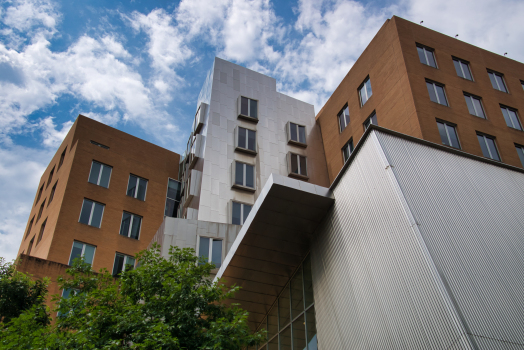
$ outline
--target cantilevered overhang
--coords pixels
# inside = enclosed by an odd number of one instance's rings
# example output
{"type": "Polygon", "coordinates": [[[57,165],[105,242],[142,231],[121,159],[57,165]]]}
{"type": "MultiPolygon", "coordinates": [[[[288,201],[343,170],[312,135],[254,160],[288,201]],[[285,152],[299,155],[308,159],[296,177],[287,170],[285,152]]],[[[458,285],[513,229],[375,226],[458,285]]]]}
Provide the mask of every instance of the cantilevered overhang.
{"type": "Polygon", "coordinates": [[[235,284],[241,287],[232,299],[227,300],[226,303],[240,303],[241,307],[249,312],[249,323],[253,329],[260,323],[293,273],[308,253],[313,233],[334,201],[331,191],[327,188],[279,175],[272,174],[262,190],[216,277],[221,279],[228,286],[235,284]]]}

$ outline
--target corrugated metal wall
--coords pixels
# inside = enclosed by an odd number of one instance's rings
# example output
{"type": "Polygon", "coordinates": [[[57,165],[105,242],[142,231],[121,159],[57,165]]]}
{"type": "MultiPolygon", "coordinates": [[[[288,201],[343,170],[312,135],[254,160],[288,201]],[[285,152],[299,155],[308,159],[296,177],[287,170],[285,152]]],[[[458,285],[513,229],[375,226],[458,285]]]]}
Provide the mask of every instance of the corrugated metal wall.
{"type": "Polygon", "coordinates": [[[393,171],[416,221],[423,238],[456,306],[460,311],[465,325],[479,349],[524,349],[524,174],[519,172],[456,155],[380,132],[375,132],[389,161],[393,166],[393,171]]]}
{"type": "MultiPolygon", "coordinates": [[[[373,131],[334,190],[335,203],[318,230],[311,252],[312,261],[319,347],[324,350],[331,349],[469,349],[473,347],[435,266],[431,259],[386,158],[373,131]]],[[[425,205],[421,204],[421,210],[425,210],[425,205]]]]}

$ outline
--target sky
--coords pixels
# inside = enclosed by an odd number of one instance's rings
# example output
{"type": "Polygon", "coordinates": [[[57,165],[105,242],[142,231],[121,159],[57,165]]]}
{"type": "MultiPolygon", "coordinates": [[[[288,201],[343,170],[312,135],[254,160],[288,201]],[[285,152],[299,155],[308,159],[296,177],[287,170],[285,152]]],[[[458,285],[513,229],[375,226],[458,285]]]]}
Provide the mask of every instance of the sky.
{"type": "Polygon", "coordinates": [[[318,111],[386,20],[396,15],[453,37],[459,33],[458,39],[524,63],[524,0],[390,0],[364,1],[342,0],[190,0],[174,1],[158,0],[108,1],[0,0],[0,256],[10,260],[15,258],[24,233],[41,175],[76,118],[81,114],[181,154],[189,134],[199,91],[216,56],[276,78],[278,91],[313,104],[318,111]]]}

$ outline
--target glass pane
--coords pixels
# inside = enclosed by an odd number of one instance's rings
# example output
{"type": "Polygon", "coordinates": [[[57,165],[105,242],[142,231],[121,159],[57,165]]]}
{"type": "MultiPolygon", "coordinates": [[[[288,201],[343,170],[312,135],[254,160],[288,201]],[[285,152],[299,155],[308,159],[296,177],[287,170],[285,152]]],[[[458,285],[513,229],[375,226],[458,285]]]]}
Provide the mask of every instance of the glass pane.
{"type": "Polygon", "coordinates": [[[127,190],[127,195],[130,196],[135,196],[136,185],[137,181],[137,177],[132,175],[130,175],[127,190]]]}
{"type": "Polygon", "coordinates": [[[140,178],[139,177],[138,187],[137,199],[144,201],[145,200],[147,185],[148,181],[144,179],[140,178]]]}
{"type": "Polygon", "coordinates": [[[175,209],[174,211],[175,205],[175,200],[168,198],[166,198],[165,212],[164,215],[170,217],[175,217],[174,215],[175,209]]]}
{"type": "Polygon", "coordinates": [[[314,302],[313,285],[312,279],[311,264],[310,258],[309,256],[304,260],[303,265],[304,290],[305,302],[306,308],[314,302]]]}
{"type": "Polygon", "coordinates": [[[493,88],[499,90],[495,77],[494,73],[488,72],[489,77],[492,84],[493,88]]]}
{"type": "Polygon", "coordinates": [[[345,128],[346,127],[344,119],[345,118],[343,114],[344,113],[342,113],[338,115],[339,121],[340,132],[341,130],[342,132],[345,128]]]}
{"type": "Polygon", "coordinates": [[[279,349],[278,340],[278,336],[277,336],[271,340],[267,345],[267,350],[277,350],[279,349]]]}
{"type": "Polygon", "coordinates": [[[440,105],[441,104],[447,106],[447,101],[445,96],[444,89],[442,86],[435,85],[435,86],[437,93],[440,105]]]}
{"type": "Polygon", "coordinates": [[[470,96],[464,95],[465,99],[468,109],[469,113],[473,115],[477,116],[477,114],[474,107],[472,99],[472,97],[470,96]]]}
{"type": "Polygon", "coordinates": [[[429,95],[431,101],[438,103],[438,102],[435,91],[433,83],[427,82],[426,83],[429,95]]]}
{"type": "Polygon", "coordinates": [[[494,140],[489,138],[485,138],[486,140],[486,142],[491,153],[491,158],[495,160],[500,161],[500,160],[496,147],[494,140]]]}
{"type": "Polygon", "coordinates": [[[349,150],[348,144],[346,144],[343,149],[343,154],[344,162],[346,162],[349,158],[350,155],[349,150]]]}
{"type": "Polygon", "coordinates": [[[370,118],[371,123],[375,125],[378,125],[377,118],[376,114],[373,114],[370,118]]]}
{"type": "Polygon", "coordinates": [[[241,204],[236,202],[232,202],[232,224],[236,225],[240,225],[242,224],[241,219],[241,204]]]}
{"type": "Polygon", "coordinates": [[[465,75],[464,78],[469,80],[473,80],[469,69],[469,65],[467,63],[461,62],[461,64],[463,71],[465,75]]]}
{"type": "Polygon", "coordinates": [[[512,127],[512,123],[507,109],[502,107],[501,106],[501,110],[507,125],[507,126],[512,127]]]}
{"type": "Polygon", "coordinates": [[[130,237],[135,239],[139,239],[140,228],[141,222],[141,217],[134,215],[136,216],[133,216],[131,232],[131,236],[130,237]]]}
{"type": "Polygon", "coordinates": [[[254,118],[258,118],[257,111],[257,101],[255,100],[250,100],[250,112],[249,116],[254,118]]]}
{"type": "Polygon", "coordinates": [[[242,185],[244,185],[243,178],[243,170],[244,164],[242,163],[236,162],[235,165],[235,184],[242,185]]]}
{"type": "Polygon", "coordinates": [[[417,47],[417,49],[419,57],[421,63],[426,64],[427,64],[427,63],[423,48],[419,47],[417,47]]]}
{"type": "Polygon", "coordinates": [[[215,265],[216,268],[220,268],[221,266],[222,252],[222,240],[213,240],[212,245],[212,261],[215,265]]]}
{"type": "Polygon", "coordinates": [[[241,114],[244,115],[248,116],[248,99],[245,97],[241,97],[241,114]]]}
{"type": "Polygon", "coordinates": [[[199,252],[199,257],[203,257],[205,262],[208,262],[209,260],[209,252],[210,238],[204,237],[200,237],[199,252]]]}
{"type": "Polygon", "coordinates": [[[290,139],[294,141],[298,141],[297,129],[297,125],[293,123],[290,123],[290,139]]]}
{"type": "Polygon", "coordinates": [[[484,157],[490,158],[490,156],[485,140],[483,135],[477,135],[478,140],[482,151],[484,157]]]}
{"type": "Polygon", "coordinates": [[[291,288],[291,303],[292,319],[297,317],[304,309],[303,289],[302,278],[302,267],[300,267],[291,280],[290,284],[291,288]]]}
{"type": "Polygon", "coordinates": [[[245,148],[247,148],[246,141],[246,129],[244,128],[239,127],[238,130],[238,147],[245,148]]]}
{"type": "Polygon", "coordinates": [[[360,98],[361,106],[365,104],[367,101],[366,93],[363,85],[359,90],[359,94],[360,98]]]}
{"type": "Polygon", "coordinates": [[[93,161],[92,164],[88,182],[95,184],[98,184],[98,180],[100,171],[101,164],[97,162],[93,161]]]}
{"type": "Polygon", "coordinates": [[[291,172],[297,174],[298,174],[298,166],[297,155],[293,154],[290,155],[291,159],[291,172]]]}
{"type": "Polygon", "coordinates": [[[248,130],[248,140],[247,149],[254,151],[256,151],[256,132],[252,130],[248,130]]]}
{"type": "Polygon", "coordinates": [[[291,327],[287,327],[286,329],[279,334],[279,342],[280,346],[279,349],[282,350],[291,350],[291,327]]]}
{"type": "Polygon", "coordinates": [[[62,297],[64,299],[68,299],[71,294],[72,289],[67,288],[63,290],[62,297]]]}
{"type": "Polygon", "coordinates": [[[108,188],[109,184],[110,177],[112,168],[108,166],[102,166],[102,172],[100,182],[100,186],[107,188],[108,188]]]}
{"type": "Polygon", "coordinates": [[[268,339],[274,336],[278,331],[278,311],[277,304],[275,304],[268,314],[268,323],[267,327],[268,335],[268,339]]]}
{"type": "Polygon", "coordinates": [[[306,330],[307,334],[308,350],[317,350],[316,324],[316,320],[314,307],[312,307],[307,311],[306,312],[306,330]]]}
{"type": "Polygon", "coordinates": [[[265,317],[264,319],[261,323],[258,329],[257,330],[257,331],[266,330],[267,330],[267,320],[265,317]]]}
{"type": "Polygon", "coordinates": [[[437,122],[437,124],[441,140],[444,145],[451,146],[447,135],[446,130],[444,123],[437,122]]]}
{"type": "Polygon", "coordinates": [[[365,84],[365,87],[367,92],[367,96],[368,100],[372,95],[372,92],[370,79],[368,79],[365,84]]]}
{"type": "Polygon", "coordinates": [[[293,322],[293,349],[296,350],[301,350],[306,349],[306,341],[305,326],[305,322],[304,315],[303,315],[293,322]]]}
{"type": "Polygon", "coordinates": [[[124,256],[120,254],[116,254],[114,263],[113,272],[113,276],[115,276],[117,275],[122,271],[124,262],[124,256]]]}
{"type": "Polygon", "coordinates": [[[289,283],[284,289],[278,300],[279,310],[279,329],[281,330],[286,326],[287,326],[290,321],[290,294],[289,283]]]}
{"type": "Polygon", "coordinates": [[[495,73],[495,77],[497,81],[499,88],[500,91],[507,92],[504,82],[502,77],[496,74],[495,73]]]}
{"type": "Polygon", "coordinates": [[[84,200],[83,205],[81,211],[79,222],[85,224],[89,224],[89,220],[93,203],[92,201],[85,199],[84,200]]]}
{"type": "Polygon", "coordinates": [[[456,71],[457,75],[460,77],[464,78],[460,65],[460,62],[459,61],[454,59],[453,61],[456,71]]]}
{"type": "Polygon", "coordinates": [[[84,255],[84,261],[89,264],[92,265],[95,251],[95,247],[90,245],[85,244],[84,255]]]}
{"type": "Polygon", "coordinates": [[[433,52],[429,50],[424,50],[426,51],[426,55],[428,60],[428,65],[430,65],[432,67],[436,68],[436,62],[434,57],[434,53],[433,52]]]}
{"type": "Polygon", "coordinates": [[[475,98],[472,98],[473,103],[475,107],[476,112],[478,117],[485,118],[485,115],[483,110],[482,105],[480,100],[475,98]]]}
{"type": "Polygon", "coordinates": [[[126,238],[129,234],[129,229],[131,222],[131,214],[126,212],[123,213],[123,214],[120,231],[120,235],[126,236],[126,238]]]}
{"type": "Polygon", "coordinates": [[[446,124],[446,128],[451,142],[451,146],[456,148],[460,148],[457,135],[456,136],[456,131],[455,127],[451,126],[446,124]]]}
{"type": "Polygon", "coordinates": [[[252,188],[254,188],[254,166],[245,164],[246,172],[246,186],[252,188]]]}
{"type": "Polygon", "coordinates": [[[244,207],[243,216],[243,222],[245,223],[246,220],[252,208],[252,206],[250,205],[244,204],[243,207],[244,207]]]}
{"type": "Polygon", "coordinates": [[[133,269],[135,264],[135,259],[133,257],[127,256],[126,255],[125,264],[125,270],[128,271],[133,269]]]}
{"type": "Polygon", "coordinates": [[[180,182],[179,182],[175,180],[169,179],[168,186],[167,197],[177,200],[180,200],[180,189],[181,185],[180,182]]]}
{"type": "Polygon", "coordinates": [[[76,258],[80,258],[82,253],[83,245],[84,244],[75,241],[73,244],[73,245],[70,258],[68,265],[72,265],[74,259],[76,258]]]}
{"type": "Polygon", "coordinates": [[[299,131],[299,142],[304,143],[305,145],[306,141],[305,128],[304,126],[300,126],[298,127],[299,131]]]}
{"type": "Polygon", "coordinates": [[[519,156],[521,162],[524,167],[524,151],[522,147],[516,147],[517,152],[519,156]]]}
{"type": "Polygon", "coordinates": [[[307,170],[306,161],[306,157],[302,156],[300,156],[300,174],[306,176],[307,176],[307,170]]]}
{"type": "Polygon", "coordinates": [[[511,110],[508,110],[509,115],[513,125],[513,128],[520,130],[521,130],[520,122],[519,121],[516,112],[511,110]]]}

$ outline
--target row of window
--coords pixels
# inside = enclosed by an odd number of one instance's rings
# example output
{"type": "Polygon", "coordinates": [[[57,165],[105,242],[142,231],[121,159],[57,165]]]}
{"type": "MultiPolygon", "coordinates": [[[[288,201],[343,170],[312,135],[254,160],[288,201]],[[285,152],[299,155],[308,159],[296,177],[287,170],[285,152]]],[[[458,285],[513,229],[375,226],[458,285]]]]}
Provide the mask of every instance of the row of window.
{"type": "MultiPolygon", "coordinates": [[[[110,181],[112,170],[112,166],[107,165],[96,161],[92,161],[88,182],[105,188],[109,188],[110,181]]],[[[126,195],[140,200],[145,202],[148,180],[142,178],[132,174],[130,174],[127,188],[126,195]]]]}
{"type": "MultiPolygon", "coordinates": [[[[94,259],[95,255],[96,247],[92,245],[76,241],[74,241],[71,252],[69,261],[68,265],[72,265],[74,260],[78,258],[83,258],[84,262],[92,266],[94,259]]],[[[131,256],[116,252],[115,256],[114,263],[112,271],[112,275],[116,277],[123,271],[129,270],[134,268],[135,264],[135,258],[131,256]]]]}

